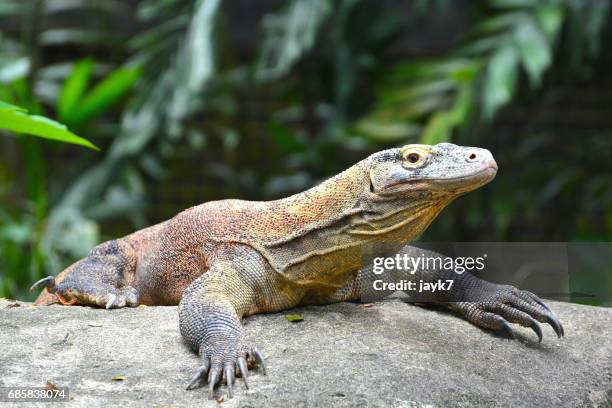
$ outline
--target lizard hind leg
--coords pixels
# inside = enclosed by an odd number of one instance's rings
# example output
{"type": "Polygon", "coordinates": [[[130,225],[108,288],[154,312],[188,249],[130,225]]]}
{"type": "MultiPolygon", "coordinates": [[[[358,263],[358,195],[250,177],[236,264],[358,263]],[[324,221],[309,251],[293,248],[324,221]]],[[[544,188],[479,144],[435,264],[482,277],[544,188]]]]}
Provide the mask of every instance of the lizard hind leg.
{"type": "Polygon", "coordinates": [[[134,253],[130,245],[119,240],[112,240],[99,245],[92,250],[87,257],[75,263],[59,274],[56,278],[48,277],[41,279],[32,286],[31,291],[44,286],[45,289],[34,303],[37,305],[59,303],[66,305],[78,304],[85,305],[93,305],[109,309],[138,305],[138,293],[135,288],[127,284],[127,277],[134,271],[136,262],[134,253]]]}

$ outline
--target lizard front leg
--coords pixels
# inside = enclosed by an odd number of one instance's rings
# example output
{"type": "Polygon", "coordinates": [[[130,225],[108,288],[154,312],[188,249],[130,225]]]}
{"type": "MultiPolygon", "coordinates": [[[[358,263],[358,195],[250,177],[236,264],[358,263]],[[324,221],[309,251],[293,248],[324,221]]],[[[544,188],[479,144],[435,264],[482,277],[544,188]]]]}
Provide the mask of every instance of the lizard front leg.
{"type": "Polygon", "coordinates": [[[215,265],[211,270],[193,282],[185,291],[179,306],[179,320],[181,334],[188,344],[197,351],[201,358],[202,364],[190,381],[187,390],[194,388],[204,379],[208,379],[209,387],[209,395],[212,399],[215,385],[225,377],[228,388],[228,393],[231,398],[234,377],[237,371],[241,374],[247,387],[248,360],[255,360],[266,374],[262,355],[256,348],[250,347],[245,339],[240,319],[245,312],[245,304],[233,294],[228,286],[226,280],[237,280],[238,276],[231,266],[226,266],[215,265]]]}
{"type": "Polygon", "coordinates": [[[262,353],[247,343],[240,320],[244,316],[265,312],[278,310],[295,305],[297,299],[283,298],[274,290],[278,277],[263,258],[250,247],[225,245],[222,249],[217,250],[220,254],[211,259],[210,269],[185,289],[179,305],[179,321],[181,334],[187,343],[199,353],[202,363],[186,388],[193,389],[203,381],[207,381],[209,386],[209,397],[213,398],[215,385],[225,380],[228,388],[228,396],[232,396],[233,383],[236,374],[241,374],[248,389],[247,378],[248,366],[259,365],[265,376],[265,368],[262,353]]]}
{"type": "MultiPolygon", "coordinates": [[[[450,290],[436,292],[423,299],[418,299],[416,303],[433,303],[445,306],[454,311],[473,324],[486,329],[504,333],[513,339],[514,335],[510,323],[515,323],[533,330],[541,342],[542,332],[539,323],[549,323],[559,338],[564,335],[563,326],[551,310],[541,299],[531,292],[520,290],[510,285],[495,284],[478,278],[466,272],[458,274],[450,270],[440,269],[426,270],[422,268],[412,271],[394,268],[385,272],[388,277],[386,282],[398,282],[403,279],[417,282],[421,280],[429,283],[452,280],[453,284],[450,290]]],[[[361,298],[384,297],[389,295],[395,291],[372,291],[372,285],[373,281],[382,277],[373,273],[373,265],[368,265],[361,270],[358,276],[358,281],[353,290],[359,292],[361,298]]],[[[444,258],[441,254],[407,245],[400,249],[398,253],[409,257],[444,258]]]]}

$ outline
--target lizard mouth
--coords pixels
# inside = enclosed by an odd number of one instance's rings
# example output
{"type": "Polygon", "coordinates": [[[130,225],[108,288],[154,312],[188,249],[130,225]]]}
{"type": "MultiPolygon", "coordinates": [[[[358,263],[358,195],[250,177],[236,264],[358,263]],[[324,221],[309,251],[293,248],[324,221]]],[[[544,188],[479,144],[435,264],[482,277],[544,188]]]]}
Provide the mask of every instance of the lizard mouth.
{"type": "Polygon", "coordinates": [[[467,175],[453,178],[434,180],[431,186],[433,190],[445,192],[453,196],[459,195],[479,188],[489,183],[495,178],[498,169],[496,163],[493,162],[477,172],[467,175]]]}
{"type": "Polygon", "coordinates": [[[498,168],[496,164],[492,163],[486,167],[472,174],[453,178],[436,180],[433,182],[447,188],[457,187],[461,189],[465,188],[474,189],[486,184],[494,179],[497,173],[498,168]]]}
{"type": "Polygon", "coordinates": [[[370,183],[370,191],[380,196],[386,196],[399,194],[409,191],[421,191],[426,190],[456,194],[474,190],[488,183],[494,179],[497,173],[498,168],[496,162],[492,162],[474,173],[462,176],[450,178],[426,179],[428,178],[397,181],[386,186],[378,191],[374,191],[374,186],[370,183]]]}

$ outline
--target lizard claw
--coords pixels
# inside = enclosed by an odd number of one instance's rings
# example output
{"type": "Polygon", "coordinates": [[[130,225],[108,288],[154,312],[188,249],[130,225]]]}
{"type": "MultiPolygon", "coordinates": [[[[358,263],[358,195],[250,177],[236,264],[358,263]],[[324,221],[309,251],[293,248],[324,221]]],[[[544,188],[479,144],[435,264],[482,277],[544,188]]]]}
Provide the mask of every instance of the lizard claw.
{"type": "Polygon", "coordinates": [[[230,399],[233,395],[233,384],[235,377],[234,369],[232,364],[226,364],[224,371],[224,374],[226,381],[228,391],[228,395],[230,399]]]}
{"type": "Polygon", "coordinates": [[[107,302],[105,306],[106,309],[110,309],[113,305],[117,297],[116,295],[111,293],[112,294],[108,294],[107,298],[108,298],[107,302]]]}
{"type": "Polygon", "coordinates": [[[139,302],[139,295],[137,290],[133,287],[128,285],[120,287],[110,285],[99,282],[89,282],[82,279],[74,279],[71,275],[58,281],[52,276],[48,276],[39,280],[32,285],[30,289],[31,291],[44,288],[56,297],[59,302],[65,305],[82,304],[89,304],[94,305],[108,309],[115,308],[121,308],[126,306],[138,306],[139,302]]]}
{"type": "Polygon", "coordinates": [[[246,389],[249,389],[247,378],[248,372],[248,365],[246,359],[243,357],[239,357],[237,363],[239,370],[240,373],[243,379],[245,386],[246,389]]]}
{"type": "Polygon", "coordinates": [[[533,293],[516,289],[510,286],[498,286],[495,292],[488,295],[479,302],[461,302],[458,308],[468,320],[477,325],[485,328],[505,333],[508,337],[515,338],[509,323],[516,323],[524,327],[530,328],[538,337],[539,342],[542,342],[543,334],[539,323],[548,323],[553,329],[559,338],[564,336],[563,326],[547,305],[533,293]]]}
{"type": "Polygon", "coordinates": [[[559,338],[563,337],[564,335],[564,329],[562,325],[558,319],[551,313],[550,313],[542,315],[546,321],[553,329],[559,338]]]}
{"type": "Polygon", "coordinates": [[[220,377],[218,369],[215,367],[213,368],[212,368],[209,374],[208,380],[209,384],[209,399],[213,399],[214,397],[214,388],[220,377]]]}
{"type": "Polygon", "coordinates": [[[238,374],[243,378],[245,389],[249,388],[247,378],[249,365],[261,367],[265,375],[265,367],[262,353],[258,350],[254,348],[249,348],[242,339],[234,340],[234,344],[225,344],[231,340],[224,338],[222,344],[204,344],[200,349],[200,354],[204,363],[196,372],[192,377],[186,389],[191,390],[198,387],[202,381],[207,378],[209,395],[209,398],[214,398],[214,390],[216,385],[225,382],[227,389],[228,398],[232,398],[234,393],[234,385],[236,377],[238,374]]]}
{"type": "Polygon", "coordinates": [[[138,298],[135,288],[134,290],[131,286],[119,291],[118,294],[112,293],[107,294],[106,298],[107,300],[105,307],[106,309],[117,308],[122,308],[127,305],[132,307],[138,305],[138,298]]]}
{"type": "Polygon", "coordinates": [[[539,342],[541,343],[543,338],[543,334],[541,329],[540,326],[536,320],[528,316],[527,320],[529,323],[531,329],[535,332],[538,337],[539,342]]]}
{"type": "Polygon", "coordinates": [[[204,377],[208,372],[209,368],[209,365],[206,361],[205,364],[200,367],[190,381],[190,382],[186,388],[186,390],[190,390],[196,388],[196,386],[204,377]]]}
{"type": "Polygon", "coordinates": [[[529,301],[527,302],[532,301],[538,304],[548,311],[552,313],[552,311],[538,296],[533,293],[529,291],[523,290],[518,290],[516,294],[516,295],[524,300],[529,301]]]}
{"type": "Polygon", "coordinates": [[[266,369],[263,356],[257,349],[253,349],[252,353],[254,354],[256,360],[258,365],[261,367],[264,376],[265,374],[266,376],[266,369]]]}
{"type": "Polygon", "coordinates": [[[47,288],[48,291],[52,293],[55,292],[56,288],[55,278],[52,276],[48,276],[46,277],[41,279],[36,282],[31,286],[30,291],[33,291],[38,289],[47,288]]]}

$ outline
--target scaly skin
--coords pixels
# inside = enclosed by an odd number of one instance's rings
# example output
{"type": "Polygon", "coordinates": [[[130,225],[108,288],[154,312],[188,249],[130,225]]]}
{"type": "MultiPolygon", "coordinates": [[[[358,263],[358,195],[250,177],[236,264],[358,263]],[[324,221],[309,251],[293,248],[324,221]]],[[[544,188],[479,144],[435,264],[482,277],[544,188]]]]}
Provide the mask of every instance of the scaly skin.
{"type": "MultiPolygon", "coordinates": [[[[189,383],[188,390],[207,380],[211,398],[216,384],[225,380],[231,397],[235,374],[241,374],[246,384],[248,366],[263,365],[263,356],[245,340],[240,321],[242,317],[260,313],[280,311],[297,306],[359,300],[368,288],[372,266],[361,264],[364,250],[376,242],[392,242],[400,252],[409,253],[415,249],[406,244],[422,233],[443,208],[460,195],[484,185],[494,178],[498,167],[489,151],[483,149],[462,147],[446,143],[434,146],[414,145],[378,152],[312,189],[284,199],[268,202],[228,200],[207,203],[185,210],[170,220],[98,246],[85,258],[77,262],[54,278],[44,278],[33,287],[46,286],[36,304],[55,303],[93,305],[109,308],[139,305],[179,305],[180,330],[183,337],[201,356],[202,364],[189,383]]],[[[549,322],[560,337],[564,330],[550,310],[535,295],[507,286],[488,283],[466,273],[457,278],[453,291],[438,296],[434,301],[447,306],[478,326],[512,335],[508,321],[532,328],[541,340],[541,330],[537,322],[549,322]]],[[[446,271],[422,271],[403,278],[435,281],[448,276],[446,271]]]]}

